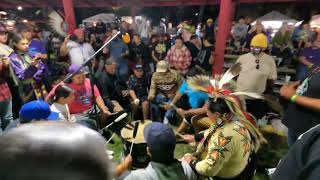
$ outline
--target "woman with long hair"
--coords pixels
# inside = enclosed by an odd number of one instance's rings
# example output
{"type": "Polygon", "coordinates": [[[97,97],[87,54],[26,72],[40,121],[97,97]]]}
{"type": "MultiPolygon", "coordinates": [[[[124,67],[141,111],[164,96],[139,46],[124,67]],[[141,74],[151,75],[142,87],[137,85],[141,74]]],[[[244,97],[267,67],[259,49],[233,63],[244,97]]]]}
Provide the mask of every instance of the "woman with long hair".
{"type": "Polygon", "coordinates": [[[18,79],[19,89],[19,93],[24,103],[33,100],[37,99],[41,100],[45,99],[47,93],[45,85],[42,82],[47,69],[44,63],[42,62],[40,57],[36,55],[32,58],[28,52],[29,44],[28,40],[19,34],[13,34],[12,40],[14,48],[14,52],[9,56],[10,62],[16,77],[18,79]]]}

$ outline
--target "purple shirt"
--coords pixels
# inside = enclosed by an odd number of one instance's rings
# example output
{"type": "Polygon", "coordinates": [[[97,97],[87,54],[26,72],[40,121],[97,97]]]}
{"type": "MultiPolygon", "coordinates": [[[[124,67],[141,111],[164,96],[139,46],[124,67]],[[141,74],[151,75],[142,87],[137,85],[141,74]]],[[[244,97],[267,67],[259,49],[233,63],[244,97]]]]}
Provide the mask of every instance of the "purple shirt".
{"type": "Polygon", "coordinates": [[[19,82],[22,86],[24,93],[27,93],[31,91],[32,89],[31,84],[29,83],[22,83],[32,79],[39,83],[40,81],[41,83],[46,73],[47,69],[45,65],[42,61],[39,62],[37,67],[30,65],[29,65],[26,63],[24,64],[22,59],[21,58],[20,60],[21,56],[19,56],[15,53],[12,53],[9,57],[11,65],[15,74],[19,80],[21,82],[19,82]]]}
{"type": "Polygon", "coordinates": [[[19,56],[15,53],[13,53],[9,56],[10,62],[10,63],[15,73],[15,74],[20,81],[22,81],[30,79],[37,73],[38,69],[34,66],[29,65],[26,67],[23,66],[23,60],[21,60],[19,56]]]}
{"type": "Polygon", "coordinates": [[[313,64],[317,64],[320,63],[320,48],[305,48],[301,50],[300,56],[303,56],[304,57],[313,64]]]}
{"type": "Polygon", "coordinates": [[[36,57],[34,56],[38,53],[44,54],[47,54],[46,50],[43,44],[40,40],[34,39],[32,39],[29,45],[29,55],[30,53],[31,57],[36,57]]]}

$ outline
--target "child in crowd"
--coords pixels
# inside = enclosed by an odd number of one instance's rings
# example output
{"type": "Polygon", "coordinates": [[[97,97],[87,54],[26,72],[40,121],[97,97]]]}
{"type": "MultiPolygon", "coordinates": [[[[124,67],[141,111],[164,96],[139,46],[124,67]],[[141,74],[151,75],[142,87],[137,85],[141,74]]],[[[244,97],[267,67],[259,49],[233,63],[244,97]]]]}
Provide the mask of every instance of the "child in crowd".
{"type": "MultiPolygon", "coordinates": [[[[77,114],[72,114],[71,116],[68,104],[72,103],[75,99],[75,92],[71,88],[66,85],[62,84],[63,85],[58,86],[53,96],[53,103],[51,106],[51,111],[59,113],[59,119],[65,121],[71,122],[73,123],[75,122],[82,125],[94,130],[97,130],[96,123],[92,120],[88,118],[86,118],[82,116],[78,116],[77,114]]],[[[109,156],[112,160],[113,151],[108,150],[109,156]]]]}
{"type": "Polygon", "coordinates": [[[53,97],[53,103],[51,106],[51,110],[55,112],[59,113],[59,119],[66,121],[73,122],[77,121],[76,120],[75,117],[71,115],[69,109],[68,104],[70,104],[75,98],[74,92],[72,89],[65,85],[60,85],[55,91],[55,93],[53,97]]]}
{"type": "Polygon", "coordinates": [[[95,130],[97,129],[96,122],[93,120],[84,115],[76,114],[71,114],[69,109],[69,105],[67,104],[71,104],[75,99],[75,91],[66,85],[62,84],[63,85],[58,86],[55,91],[53,97],[53,103],[50,108],[52,112],[57,112],[59,115],[59,119],[65,121],[71,122],[75,122],[83,125],[87,127],[95,130]]]}

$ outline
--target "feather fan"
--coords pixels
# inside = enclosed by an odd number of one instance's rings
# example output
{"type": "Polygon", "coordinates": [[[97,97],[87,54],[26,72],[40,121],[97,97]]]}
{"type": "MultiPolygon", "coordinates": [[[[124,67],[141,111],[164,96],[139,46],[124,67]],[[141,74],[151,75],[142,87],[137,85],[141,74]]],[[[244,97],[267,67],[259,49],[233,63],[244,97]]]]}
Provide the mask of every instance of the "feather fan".
{"type": "Polygon", "coordinates": [[[57,12],[53,10],[48,16],[49,18],[49,23],[50,27],[54,30],[55,33],[59,34],[59,35],[64,37],[67,36],[66,24],[62,16],[57,12]]]}

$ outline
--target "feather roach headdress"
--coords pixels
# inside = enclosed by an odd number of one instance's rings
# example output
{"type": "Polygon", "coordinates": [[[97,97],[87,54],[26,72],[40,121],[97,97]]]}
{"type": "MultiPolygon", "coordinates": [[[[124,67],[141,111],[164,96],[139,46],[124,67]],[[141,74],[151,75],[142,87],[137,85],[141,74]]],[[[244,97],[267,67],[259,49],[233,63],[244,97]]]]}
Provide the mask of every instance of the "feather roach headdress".
{"type": "Polygon", "coordinates": [[[214,78],[210,76],[206,76],[202,75],[192,77],[187,80],[188,86],[195,91],[201,91],[207,93],[214,101],[219,98],[224,100],[228,106],[230,110],[249,131],[253,139],[255,146],[255,151],[259,148],[261,143],[266,142],[265,138],[263,136],[259,131],[256,124],[253,116],[246,112],[246,106],[244,101],[245,97],[253,98],[258,99],[264,99],[264,97],[260,94],[255,93],[243,92],[238,91],[235,81],[232,79],[237,76],[238,76],[241,70],[241,63],[236,63],[220,78],[218,77],[214,78]]]}

